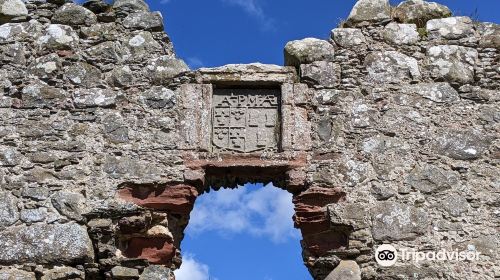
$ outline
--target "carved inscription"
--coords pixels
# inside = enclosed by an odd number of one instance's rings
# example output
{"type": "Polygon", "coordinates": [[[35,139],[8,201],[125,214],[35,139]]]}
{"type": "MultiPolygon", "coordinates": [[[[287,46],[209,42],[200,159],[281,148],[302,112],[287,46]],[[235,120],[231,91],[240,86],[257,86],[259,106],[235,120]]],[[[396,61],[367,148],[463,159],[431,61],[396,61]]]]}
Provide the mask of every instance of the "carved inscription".
{"type": "Polygon", "coordinates": [[[212,143],[213,151],[227,151],[247,153],[262,150],[277,150],[278,148],[280,122],[279,109],[280,91],[269,89],[215,89],[212,102],[212,143]]]}

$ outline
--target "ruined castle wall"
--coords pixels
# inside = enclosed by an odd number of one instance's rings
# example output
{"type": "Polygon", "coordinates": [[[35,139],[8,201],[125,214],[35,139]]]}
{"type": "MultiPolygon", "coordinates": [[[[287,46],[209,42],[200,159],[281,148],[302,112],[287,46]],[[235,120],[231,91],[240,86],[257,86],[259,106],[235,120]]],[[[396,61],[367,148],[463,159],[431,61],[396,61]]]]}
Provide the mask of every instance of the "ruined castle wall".
{"type": "Polygon", "coordinates": [[[391,8],[386,0],[359,1],[342,27],[332,30],[331,40],[307,39],[290,42],[285,48],[285,67],[259,64],[235,65],[190,71],[182,60],[176,58],[159,13],[153,13],[142,0],[117,0],[113,7],[96,0],[87,2],[84,7],[62,1],[27,1],[1,0],[17,4],[0,5],[0,147],[0,248],[0,279],[16,276],[25,279],[139,279],[170,279],[181,262],[180,244],[196,197],[211,187],[233,187],[244,181],[270,181],[294,194],[296,226],[301,230],[304,262],[315,279],[485,279],[499,277],[498,257],[499,111],[499,74],[498,53],[500,33],[499,25],[475,22],[466,17],[452,17],[447,7],[412,0],[391,8]],[[235,142],[214,143],[217,99],[218,92],[280,96],[257,110],[274,119],[266,128],[272,135],[248,135],[237,139],[250,143],[244,148],[235,142]],[[383,269],[374,260],[375,250],[382,242],[423,251],[444,249],[480,251],[482,256],[478,262],[425,263],[419,266],[407,262],[383,269]]]}

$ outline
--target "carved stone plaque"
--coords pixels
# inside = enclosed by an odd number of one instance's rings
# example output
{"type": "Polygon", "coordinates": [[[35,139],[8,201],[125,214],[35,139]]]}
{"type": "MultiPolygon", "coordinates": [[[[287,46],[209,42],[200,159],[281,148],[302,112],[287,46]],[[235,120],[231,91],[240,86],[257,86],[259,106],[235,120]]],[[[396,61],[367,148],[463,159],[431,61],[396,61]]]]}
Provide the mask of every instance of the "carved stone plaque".
{"type": "Polygon", "coordinates": [[[248,153],[263,150],[277,150],[280,137],[280,117],[279,113],[280,103],[280,90],[268,89],[215,89],[212,101],[212,150],[215,152],[233,152],[248,153]]]}

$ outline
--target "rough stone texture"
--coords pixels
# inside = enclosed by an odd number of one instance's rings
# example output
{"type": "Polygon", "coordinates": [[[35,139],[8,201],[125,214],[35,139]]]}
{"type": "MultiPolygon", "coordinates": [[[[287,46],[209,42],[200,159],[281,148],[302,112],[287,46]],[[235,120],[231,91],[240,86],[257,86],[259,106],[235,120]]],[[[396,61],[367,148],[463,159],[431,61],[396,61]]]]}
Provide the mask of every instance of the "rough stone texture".
{"type": "Polygon", "coordinates": [[[450,45],[431,46],[427,51],[429,68],[432,76],[437,79],[444,79],[450,82],[459,83],[463,84],[473,82],[474,80],[474,71],[478,58],[478,52],[474,49],[460,46],[450,45]]]}
{"type": "Polygon", "coordinates": [[[134,13],[127,16],[123,21],[123,25],[127,28],[143,30],[156,31],[163,31],[163,19],[160,13],[156,12],[155,13],[145,12],[137,12],[139,13],[134,13]]]}
{"type": "Polygon", "coordinates": [[[437,153],[456,159],[463,160],[468,160],[480,158],[490,145],[492,139],[490,135],[485,135],[482,131],[476,130],[470,130],[464,129],[462,130],[448,130],[442,131],[436,134],[434,146],[437,153]]]}
{"type": "Polygon", "coordinates": [[[153,265],[146,268],[145,269],[141,275],[142,276],[138,279],[141,280],[168,280],[172,279],[171,276],[171,270],[165,267],[156,265],[153,265]]]}
{"type": "Polygon", "coordinates": [[[0,279],[11,280],[36,280],[35,273],[33,272],[28,272],[23,270],[15,269],[0,269],[0,279]]]}
{"type": "Polygon", "coordinates": [[[438,19],[434,19],[427,22],[426,27],[428,33],[429,39],[442,39],[440,38],[449,39],[461,39],[461,38],[474,36],[474,30],[473,26],[472,21],[469,17],[449,17],[451,18],[438,19]]]}
{"type": "Polygon", "coordinates": [[[330,43],[326,41],[313,38],[306,38],[306,39],[289,42],[285,47],[285,65],[290,66],[299,66],[300,64],[304,64],[311,63],[317,61],[332,61],[334,58],[334,54],[335,52],[333,47],[330,43]]]}
{"type": "Polygon", "coordinates": [[[71,264],[92,261],[94,257],[92,245],[85,228],[74,223],[68,224],[38,224],[30,226],[18,226],[7,229],[0,232],[0,246],[10,250],[4,250],[0,252],[0,264],[5,265],[27,262],[34,262],[42,264],[71,264]],[[33,240],[38,240],[41,242],[33,242],[33,240]]]}
{"type": "Polygon", "coordinates": [[[427,99],[437,103],[451,103],[456,102],[460,99],[457,91],[447,83],[422,83],[415,85],[409,85],[402,90],[406,93],[419,95],[427,99]]]}
{"type": "Polygon", "coordinates": [[[391,202],[381,202],[371,209],[373,225],[372,231],[374,240],[385,240],[389,241],[406,240],[412,240],[427,232],[428,220],[427,214],[421,209],[408,205],[403,205],[399,203],[391,202]]]}
{"type": "Polygon", "coordinates": [[[400,24],[392,22],[385,27],[384,32],[384,38],[387,42],[395,44],[413,44],[417,43],[419,39],[419,35],[417,31],[417,26],[414,24],[400,24]]]}
{"type": "Polygon", "coordinates": [[[417,60],[413,58],[395,51],[386,51],[384,52],[378,52],[370,53],[366,58],[364,63],[368,73],[368,77],[372,82],[379,83],[400,83],[403,81],[416,80],[420,79],[421,75],[417,60]]]}
{"type": "Polygon", "coordinates": [[[75,279],[81,280],[85,279],[85,273],[81,271],[74,268],[68,267],[56,267],[52,269],[44,273],[44,274],[41,278],[41,280],[56,280],[75,279]]]}
{"type": "Polygon", "coordinates": [[[337,267],[323,280],[361,280],[361,270],[358,264],[354,261],[341,261],[337,267]]]}
{"type": "Polygon", "coordinates": [[[26,16],[28,15],[28,11],[23,1],[19,0],[1,0],[0,3],[0,24],[7,22],[12,19],[18,17],[26,16]]]}
{"type": "Polygon", "coordinates": [[[339,65],[332,62],[322,61],[317,61],[310,64],[302,64],[300,68],[302,77],[305,82],[309,82],[313,85],[321,87],[332,88],[336,86],[340,82],[341,74],[341,69],[339,65]]]}
{"type": "Polygon", "coordinates": [[[500,40],[498,24],[472,22],[462,17],[439,20],[450,16],[449,8],[423,1],[405,1],[393,10],[394,21],[390,17],[387,1],[359,1],[345,26],[333,29],[330,40],[308,39],[290,42],[285,49],[287,67],[261,64],[231,65],[190,71],[185,63],[175,56],[170,38],[164,32],[160,13],[151,12],[143,0],[119,0],[110,5],[101,0],[90,0],[82,7],[59,0],[24,2],[28,13],[9,17],[10,22],[0,25],[0,236],[0,278],[15,277],[22,279],[172,279],[182,260],[181,244],[196,197],[210,189],[233,188],[244,182],[271,182],[293,194],[295,208],[294,223],[302,234],[303,260],[314,280],[323,280],[328,276],[340,279],[399,279],[411,277],[426,279],[498,279],[498,200],[500,146],[498,141],[499,105],[498,47],[500,40]],[[384,243],[426,251],[444,249],[479,251],[483,253],[478,262],[455,262],[399,263],[395,267],[380,269],[373,257],[377,246],[384,243]],[[214,150],[212,122],[221,118],[228,135],[224,146],[240,148],[214,150]],[[214,114],[215,102],[230,104],[234,112],[214,114]],[[257,112],[241,112],[238,104],[260,104],[257,112]],[[256,121],[240,127],[242,115],[256,121]],[[229,99],[217,96],[224,91],[229,99]],[[248,141],[248,149],[239,145],[248,141]],[[271,146],[264,142],[274,138],[271,146]]]}
{"type": "Polygon", "coordinates": [[[112,274],[114,279],[136,279],[138,276],[139,278],[139,273],[137,269],[130,268],[117,266],[118,267],[114,267],[111,271],[112,274]]]}
{"type": "Polygon", "coordinates": [[[83,194],[60,191],[53,195],[51,199],[52,205],[56,208],[59,213],[69,218],[77,221],[81,221],[83,219],[82,214],[86,212],[85,202],[86,200],[83,194]]]}
{"type": "Polygon", "coordinates": [[[351,11],[344,25],[344,26],[348,27],[353,26],[358,26],[371,23],[374,24],[383,23],[389,21],[391,18],[391,8],[388,0],[359,0],[355,5],[351,11]]]}
{"type": "Polygon", "coordinates": [[[419,0],[408,0],[402,2],[396,7],[394,9],[392,13],[394,18],[400,22],[417,24],[418,27],[424,27],[429,20],[450,17],[452,14],[449,8],[445,6],[435,2],[430,2],[419,0]]]}
{"type": "Polygon", "coordinates": [[[366,39],[361,30],[354,28],[336,28],[331,31],[331,37],[338,46],[345,48],[355,48],[360,46],[366,44],[366,39]]]}
{"type": "Polygon", "coordinates": [[[438,192],[449,189],[453,187],[458,184],[458,176],[454,172],[441,169],[441,168],[431,165],[425,165],[422,167],[417,167],[413,170],[412,170],[407,179],[408,184],[421,192],[426,194],[430,194],[438,192]]]}
{"type": "Polygon", "coordinates": [[[83,7],[76,4],[71,3],[67,3],[56,10],[52,19],[52,22],[61,24],[77,26],[82,25],[89,25],[93,24],[97,22],[97,17],[94,13],[87,9],[83,7]]]}
{"type": "Polygon", "coordinates": [[[8,192],[0,192],[0,228],[12,225],[13,224],[19,219],[19,212],[17,204],[17,198],[10,193],[8,192]]]}

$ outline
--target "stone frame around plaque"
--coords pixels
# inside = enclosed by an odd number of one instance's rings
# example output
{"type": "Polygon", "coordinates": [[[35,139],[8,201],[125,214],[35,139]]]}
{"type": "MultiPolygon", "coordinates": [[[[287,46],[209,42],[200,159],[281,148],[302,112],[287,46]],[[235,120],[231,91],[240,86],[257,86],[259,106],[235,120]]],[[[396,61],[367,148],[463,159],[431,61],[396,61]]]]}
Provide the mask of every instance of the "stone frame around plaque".
{"type": "Polygon", "coordinates": [[[180,135],[179,148],[186,151],[201,152],[212,154],[230,154],[235,152],[213,150],[211,143],[212,139],[212,112],[214,92],[220,89],[230,89],[275,90],[280,93],[279,107],[280,123],[279,127],[280,131],[277,148],[273,152],[262,149],[256,151],[242,152],[236,154],[258,154],[270,152],[277,154],[310,150],[312,145],[311,140],[311,125],[308,119],[306,104],[310,104],[311,92],[307,85],[298,83],[294,68],[288,67],[281,67],[276,72],[262,71],[250,71],[246,73],[242,71],[235,73],[226,70],[220,72],[216,69],[200,70],[197,77],[197,83],[180,85],[180,101],[183,113],[179,127],[180,135]]]}

